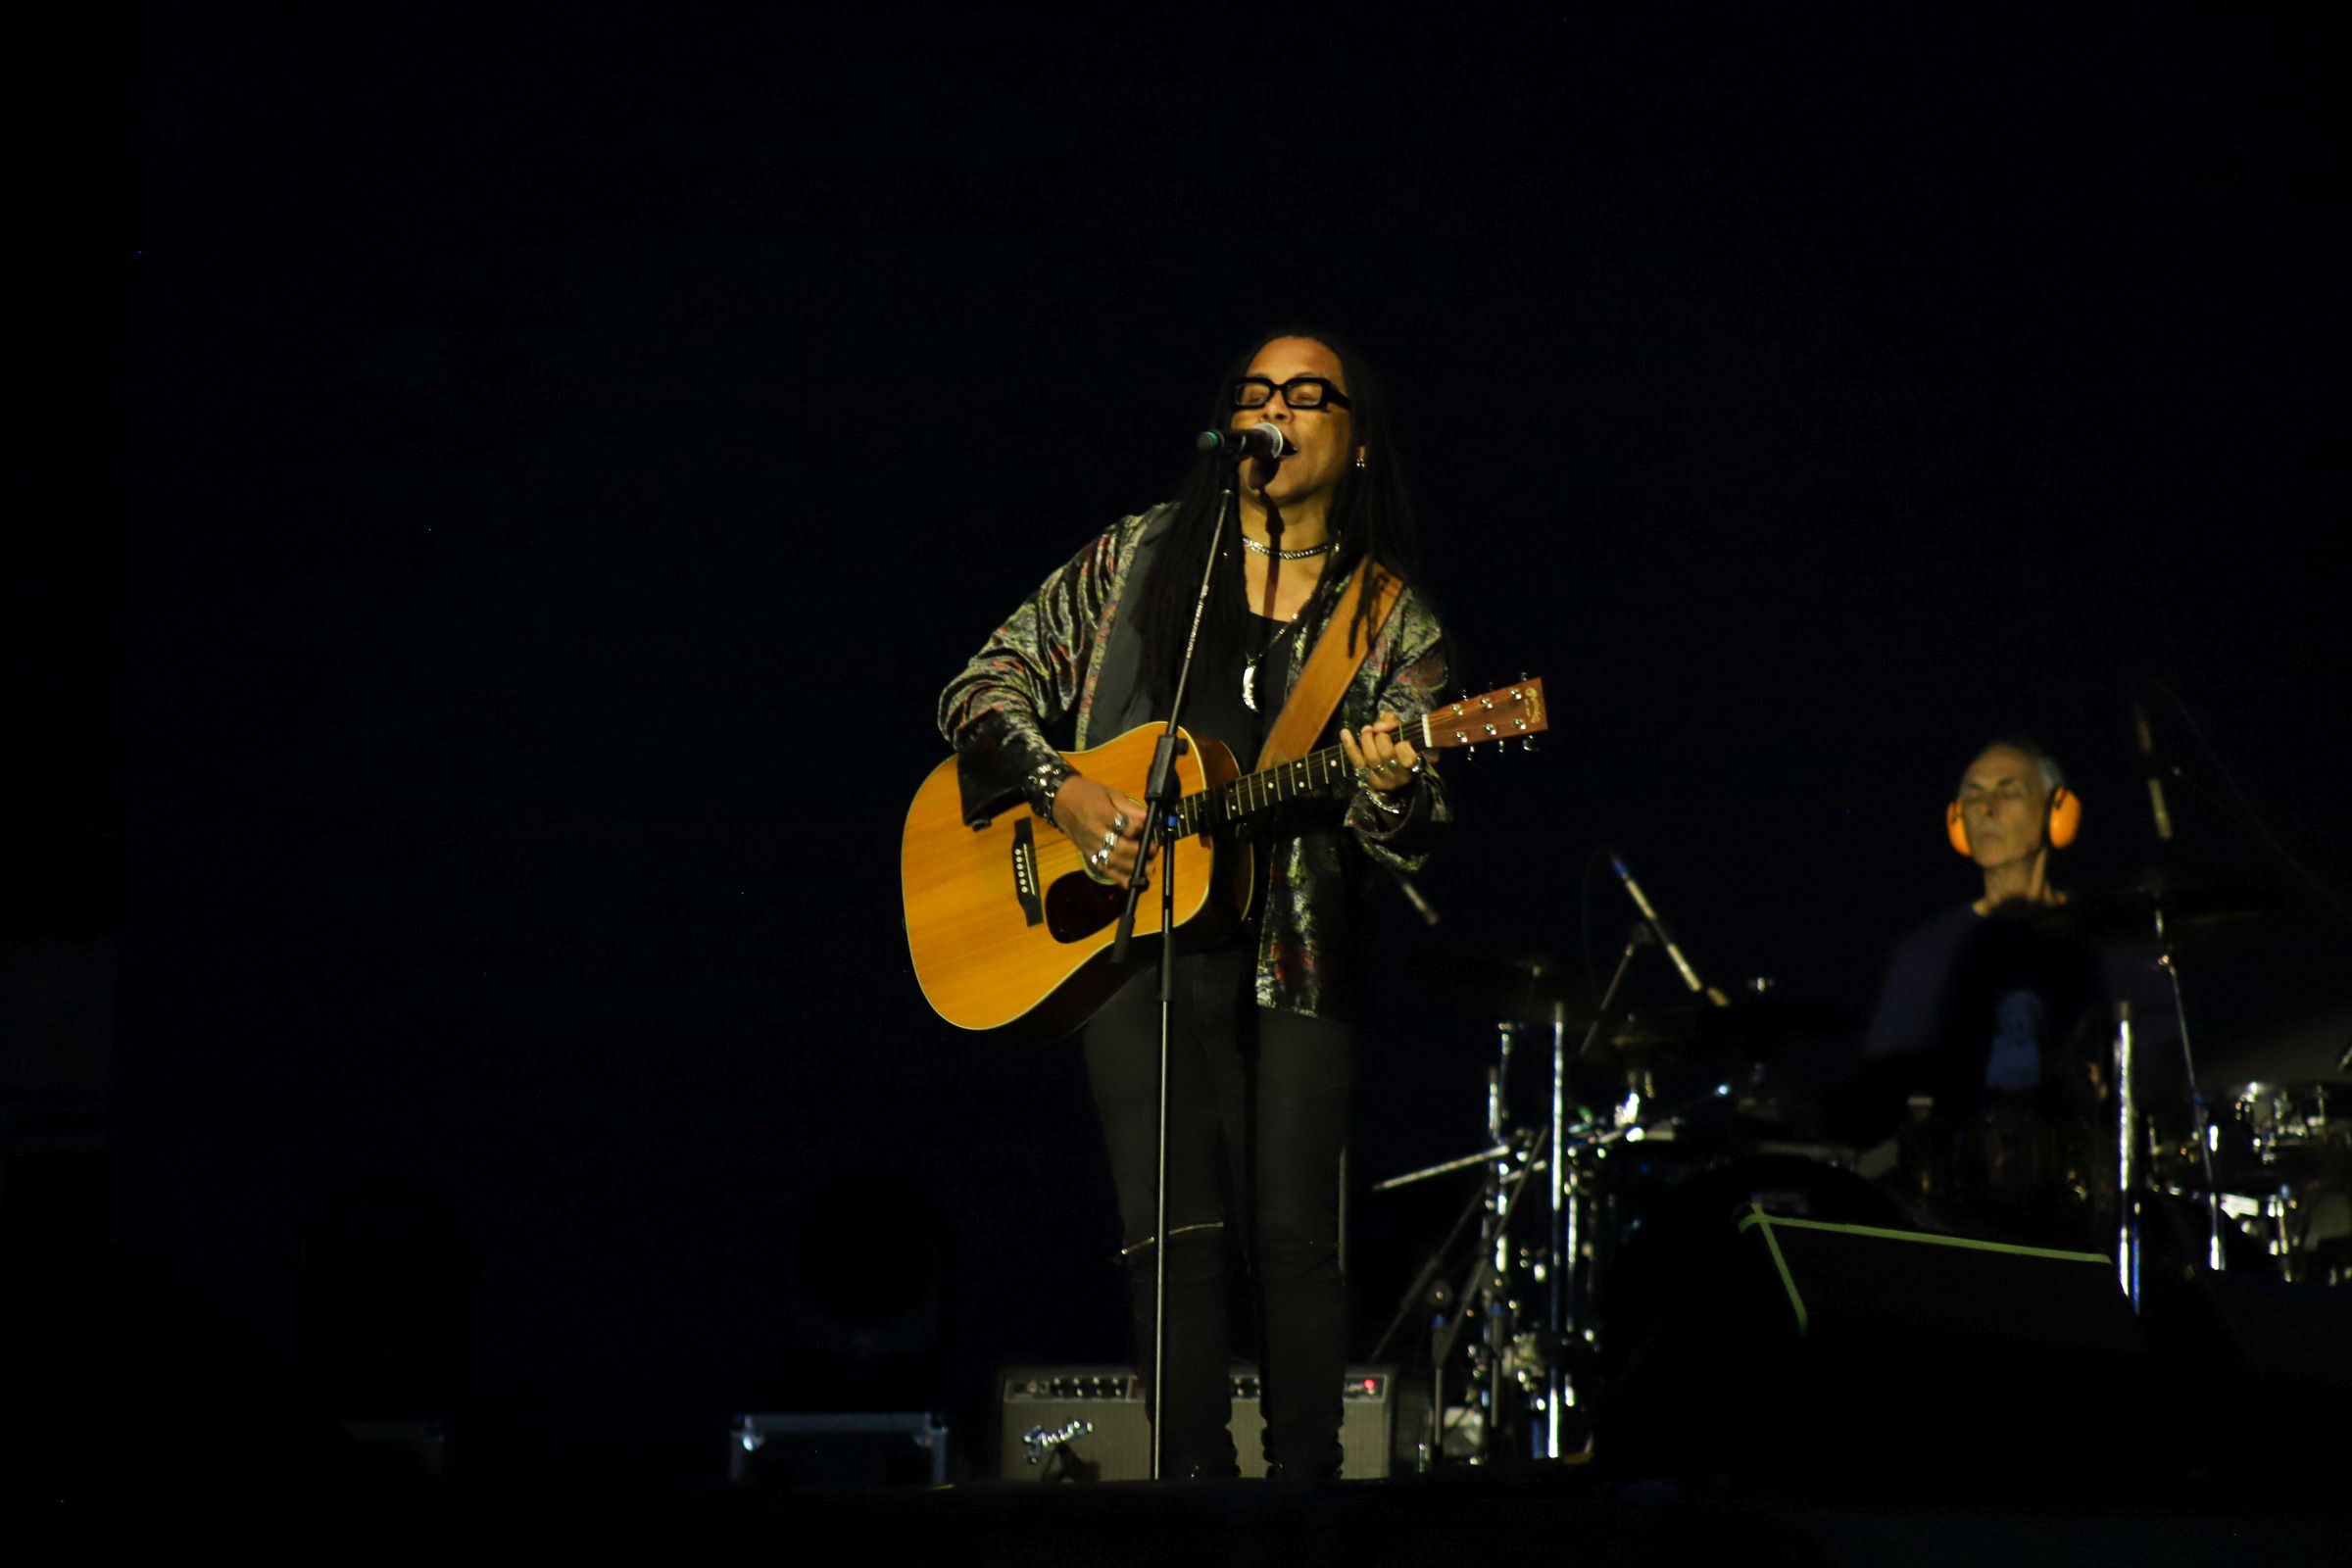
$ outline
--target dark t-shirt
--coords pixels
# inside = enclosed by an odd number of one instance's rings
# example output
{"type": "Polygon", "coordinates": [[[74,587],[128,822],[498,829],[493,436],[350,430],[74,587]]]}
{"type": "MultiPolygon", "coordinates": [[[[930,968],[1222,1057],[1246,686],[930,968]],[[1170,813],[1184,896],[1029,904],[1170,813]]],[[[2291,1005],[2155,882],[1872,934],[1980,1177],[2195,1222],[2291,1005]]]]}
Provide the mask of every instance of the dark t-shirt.
{"type": "MultiPolygon", "coordinates": [[[[1231,753],[1242,774],[1253,771],[1264,739],[1283,704],[1296,626],[1249,612],[1241,645],[1198,652],[1180,725],[1197,739],[1217,741],[1231,753]],[[1243,672],[1251,654],[1267,649],[1258,663],[1253,688],[1258,706],[1254,712],[1242,699],[1243,672]]],[[[1250,917],[1229,939],[1232,944],[1249,944],[1256,941],[1256,920],[1263,907],[1271,858],[1262,854],[1255,857],[1250,917]]],[[[1153,721],[1165,723],[1166,703],[1153,703],[1153,721]]]]}
{"type": "MultiPolygon", "coordinates": [[[[1250,612],[1247,616],[1241,645],[1198,652],[1188,693],[1182,726],[1196,737],[1216,740],[1231,752],[1242,773],[1253,770],[1264,737],[1282,704],[1294,639],[1290,625],[1250,612]],[[1253,712],[1242,699],[1243,674],[1250,655],[1267,648],[1271,639],[1273,646],[1259,662],[1253,688],[1259,708],[1253,712]]],[[[1163,723],[1167,712],[1165,704],[1154,704],[1153,718],[1163,723]]]]}
{"type": "Polygon", "coordinates": [[[1939,1108],[1956,1113],[1991,1102],[2068,1098],[2082,1087],[2082,1067],[2103,1038],[2110,991],[2097,949],[2039,930],[2030,914],[1981,916],[1966,905],[1930,919],[1899,945],[1862,1051],[1866,1061],[1917,1054],[1923,1058],[1917,1085],[1935,1095],[1939,1108]]]}
{"type": "Polygon", "coordinates": [[[1982,917],[1965,905],[1936,915],[1909,934],[1897,948],[1862,1047],[1863,1065],[1875,1118],[1899,1114],[1902,1093],[1925,1091],[1956,1113],[1990,1103],[2035,1101],[2079,1105],[2086,1059],[2106,1060],[2113,1038],[2113,1004],[2130,1001],[2138,1041],[2137,1086],[2143,1103],[2173,1102],[2185,1095],[2177,1013],[2168,978],[2146,943],[2093,946],[2036,929],[2033,913],[1982,917]]]}

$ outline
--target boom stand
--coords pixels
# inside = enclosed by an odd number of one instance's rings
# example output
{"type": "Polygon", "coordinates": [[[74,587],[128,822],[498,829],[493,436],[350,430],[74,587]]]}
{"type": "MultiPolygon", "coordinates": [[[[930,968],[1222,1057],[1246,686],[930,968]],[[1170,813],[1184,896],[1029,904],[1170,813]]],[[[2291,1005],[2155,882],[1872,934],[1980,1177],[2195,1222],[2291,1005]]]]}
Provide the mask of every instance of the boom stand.
{"type": "Polygon", "coordinates": [[[1146,790],[1147,815],[1139,842],[1136,868],[1114,941],[1112,962],[1122,967],[1128,958],[1139,899],[1149,885],[1148,867],[1156,841],[1168,849],[1160,879],[1159,1014],[1155,1224],[1152,1248],[1154,1291],[1150,1391],[1152,1405],[1151,1477],[1161,1480],[1163,1386],[1165,1356],[1166,1247],[1168,1232],[1168,1087],[1175,973],[1173,852],[1181,791],[1175,760],[1187,743],[1179,730],[1200,622],[1210,589],[1225,523],[1234,500],[1234,482],[1229,473],[1218,503],[1215,523],[1166,725],[1157,742],[1146,790]]]}

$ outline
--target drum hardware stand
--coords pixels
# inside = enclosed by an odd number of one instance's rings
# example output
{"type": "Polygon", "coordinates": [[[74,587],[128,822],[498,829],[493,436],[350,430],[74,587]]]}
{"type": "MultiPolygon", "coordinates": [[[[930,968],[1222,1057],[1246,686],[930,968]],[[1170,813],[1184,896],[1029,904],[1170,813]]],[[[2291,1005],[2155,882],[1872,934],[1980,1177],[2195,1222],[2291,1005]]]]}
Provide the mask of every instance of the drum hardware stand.
{"type": "MultiPolygon", "coordinates": [[[[2203,1094],[2197,1080],[2178,964],[2166,920],[2166,883],[2159,877],[2151,880],[2149,891],[2153,931],[2158,949],[2157,965],[2166,972],[2174,999],[2176,1019],[2192,1112],[2192,1124],[2206,1192],[2208,1267],[2215,1271],[2223,1270],[2221,1205],[2212,1161],[2213,1133],[2203,1094]]],[[[2175,835],[2164,787],[2166,777],[2177,778],[2219,807],[2226,818],[2235,819],[2235,813],[2185,774],[2159,752],[2139,693],[2134,689],[2130,696],[2135,746],[2148,792],[2153,831],[2160,844],[2170,844],[2175,835]]]]}
{"type": "MultiPolygon", "coordinates": [[[[1440,1379],[1471,1313],[1479,1312],[1485,1321],[1490,1383],[1487,1393],[1488,1419],[1481,1436],[1482,1457],[1491,1456],[1500,1400],[1503,1363],[1508,1347],[1508,1335],[1496,1326],[1497,1313],[1491,1301],[1482,1307],[1480,1302],[1509,1266],[1507,1231],[1534,1173],[1548,1164],[1542,1158],[1549,1133],[1538,1129],[1519,1163],[1506,1178],[1481,1188],[1463,1217],[1492,1205],[1491,1232],[1482,1236],[1475,1266],[1454,1297],[1455,1306],[1451,1319],[1436,1326],[1432,1341],[1432,1365],[1440,1379]]],[[[1432,1420],[1442,1419],[1442,1389],[1433,1387],[1432,1420]]]]}
{"type": "MultiPolygon", "coordinates": [[[[1494,1160],[1499,1172],[1473,1192],[1447,1234],[1413,1282],[1371,1355],[1377,1360],[1416,1307],[1425,1301],[1445,1258],[1473,1216],[1489,1210],[1491,1228],[1482,1230],[1472,1272],[1452,1295],[1453,1313],[1433,1326],[1432,1362],[1440,1377],[1473,1312],[1480,1313],[1488,1329],[1483,1342],[1488,1360],[1487,1405],[1491,1417],[1500,1403],[1503,1362],[1510,1351],[1509,1335],[1495,1326],[1500,1314],[1481,1300],[1510,1267],[1507,1234],[1532,1177],[1549,1170],[1550,1130],[1526,1129],[1494,1149],[1386,1180],[1373,1188],[1383,1192],[1494,1160]]],[[[1551,1337],[1544,1366],[1545,1423],[1531,1458],[1563,1458],[1560,1411],[1579,1403],[1565,1351],[1572,1343],[1591,1343],[1590,1297],[1573,1286],[1580,1262],[1575,1252],[1537,1252],[1544,1279],[1555,1298],[1577,1303],[1566,1335],[1551,1337]]],[[[1649,1121],[1669,1121],[1732,1092],[1732,1084],[1722,1082],[1701,1096],[1671,1107],[1665,1115],[1638,1121],[1584,1122],[1565,1129],[1570,1155],[1560,1162],[1566,1182],[1549,1182],[1556,1202],[1566,1195],[1564,1228],[1572,1246],[1583,1245],[1581,1208],[1587,1201],[1577,1151],[1604,1152],[1621,1143],[1640,1142],[1649,1121]]],[[[1482,1457],[1491,1454],[1494,1428],[1492,1419],[1482,1439],[1482,1457]]],[[[1443,1391],[1432,1401],[1432,1423],[1443,1420],[1443,1391]]]]}
{"type": "Polygon", "coordinates": [[[1373,1183],[1368,1190],[1375,1194],[1382,1194],[1451,1172],[1509,1159],[1524,1139],[1499,1143],[1485,1150],[1373,1183]]]}
{"type": "Polygon", "coordinates": [[[1152,1257],[1153,1301],[1150,1395],[1152,1400],[1151,1478],[1162,1477],[1162,1424],[1157,1418],[1164,1390],[1166,1286],[1168,1224],[1168,1093],[1176,956],[1173,863],[1181,787],[1175,760],[1187,743],[1179,731],[1199,631],[1211,588],[1224,527],[1235,501],[1235,474],[1228,469],[1164,731],[1157,741],[1146,790],[1146,815],[1138,845],[1137,860],[1112,948],[1112,964],[1123,967],[1128,960],[1137,907],[1150,882],[1148,870],[1155,840],[1164,840],[1168,851],[1159,880],[1161,914],[1158,971],[1158,1047],[1156,1192],[1152,1257]]]}
{"type": "MultiPolygon", "coordinates": [[[[1570,1133],[1566,1119],[1567,1056],[1564,1012],[1554,1005],[1549,1135],[1553,1148],[1563,1151],[1557,1177],[1548,1184],[1548,1255],[1545,1327],[1552,1352],[1546,1366],[1544,1432],[1539,1457],[1563,1458],[1562,1411],[1581,1402],[1564,1352],[1571,1341],[1590,1343],[1595,1330],[1582,1264],[1586,1196],[1581,1166],[1566,1155],[1570,1133]]],[[[1647,913],[1634,924],[1573,1059],[1584,1060],[1594,1048],[1639,950],[1646,945],[1663,945],[1663,935],[1647,913]]],[[[1636,1093],[1621,1106],[1640,1116],[1640,1095],[1636,1093]]]]}
{"type": "MultiPolygon", "coordinates": [[[[1539,1169],[1546,1169],[1546,1227],[1536,1267],[1544,1290],[1542,1429],[1533,1435],[1532,1459],[1564,1459],[1563,1410],[1579,1401],[1565,1352],[1571,1340],[1591,1337],[1578,1286],[1582,1193],[1567,1118],[1567,1069],[1569,1064],[1564,1004],[1555,1002],[1550,1012],[1551,1054],[1548,1116],[1523,1165],[1515,1172],[1497,1164],[1494,1236],[1459,1297],[1455,1317],[1434,1340],[1433,1363],[1443,1367],[1475,1301],[1510,1266],[1508,1225],[1525,1191],[1525,1180],[1539,1169]]],[[[1573,1059],[1584,1059],[1596,1044],[1637,952],[1643,946],[1663,943],[1663,936],[1649,918],[1636,922],[1573,1059]]],[[[1490,1412],[1499,1408],[1503,1362],[1511,1345],[1489,1309],[1490,1412]]],[[[1640,1094],[1630,1095],[1616,1130],[1592,1140],[1591,1125],[1581,1128],[1591,1147],[1604,1147],[1639,1119],[1640,1094]]],[[[1491,1098],[1491,1128],[1498,1137],[1502,1130],[1499,1100],[1491,1098]]],[[[1504,1028],[1501,1057],[1507,1065],[1513,1031],[1504,1028]]],[[[1491,1451],[1493,1423],[1483,1439],[1491,1451]]]]}
{"type": "Polygon", "coordinates": [[[2198,1084],[2177,956],[2167,929],[2163,890],[2160,884],[2151,896],[2152,923],[2158,949],[2156,963],[2167,974],[2175,1004],[2175,1019],[2190,1100],[2192,1123],[2205,1188],[2209,1269],[2219,1272],[2224,1268],[2222,1249],[2222,1213],[2212,1159],[2214,1137],[2203,1092],[2198,1084]]]}
{"type": "Polygon", "coordinates": [[[2140,1183],[2144,1179],[2140,1156],[2140,1130],[2135,1085],[2134,1035],[2129,1001],[2115,1003],[2114,1081],[2117,1105],[2117,1206],[2116,1253],[2120,1287],[2136,1312],[2141,1302],[2141,1241],[2140,1183]]]}
{"type": "Polygon", "coordinates": [[[1433,1452],[1441,1450],[1444,1372],[1474,1310],[1485,1320],[1487,1430],[1482,1438],[1482,1457],[1492,1453],[1506,1358],[1514,1349],[1493,1302],[1481,1301],[1513,1267],[1508,1232],[1534,1174],[1546,1173],[1546,1222],[1543,1246],[1529,1250],[1532,1267],[1544,1289],[1541,1427],[1530,1436],[1530,1458],[1565,1458],[1564,1412],[1586,1401],[1570,1369],[1569,1348],[1592,1345],[1597,1332],[1583,1252],[1591,1245],[1592,1203],[1580,1155],[1642,1140],[1652,1123],[1670,1121],[1733,1090],[1728,1082],[1658,1115],[1648,1103],[1655,1090],[1644,1072],[1605,1118],[1569,1122],[1568,1068],[1597,1047],[1637,954],[1644,947],[1672,948],[1647,910],[1632,926],[1594,1013],[1574,1050],[1569,1050],[1565,1006],[1555,1002],[1548,1021],[1552,1046],[1546,1124],[1537,1129],[1510,1128],[1504,1082],[1523,1020],[1499,1021],[1497,1063],[1489,1073],[1488,1148],[1371,1184],[1376,1195],[1474,1166],[1490,1168],[1405,1294],[1372,1353],[1377,1361],[1415,1310],[1423,1310],[1446,1258],[1476,1215],[1486,1211],[1473,1268],[1433,1326],[1433,1452]]]}

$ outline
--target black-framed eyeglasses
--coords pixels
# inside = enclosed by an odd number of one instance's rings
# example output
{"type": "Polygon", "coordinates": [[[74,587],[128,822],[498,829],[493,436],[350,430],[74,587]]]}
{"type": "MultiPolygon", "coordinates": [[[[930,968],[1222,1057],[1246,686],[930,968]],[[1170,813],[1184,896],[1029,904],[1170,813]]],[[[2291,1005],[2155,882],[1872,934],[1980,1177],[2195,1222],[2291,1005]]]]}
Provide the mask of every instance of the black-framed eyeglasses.
{"type": "Polygon", "coordinates": [[[1305,374],[1278,384],[1264,376],[1248,376],[1235,381],[1232,390],[1232,405],[1240,410],[1265,407],[1278,391],[1288,407],[1295,411],[1330,407],[1347,408],[1349,402],[1347,396],[1327,378],[1305,374]]]}

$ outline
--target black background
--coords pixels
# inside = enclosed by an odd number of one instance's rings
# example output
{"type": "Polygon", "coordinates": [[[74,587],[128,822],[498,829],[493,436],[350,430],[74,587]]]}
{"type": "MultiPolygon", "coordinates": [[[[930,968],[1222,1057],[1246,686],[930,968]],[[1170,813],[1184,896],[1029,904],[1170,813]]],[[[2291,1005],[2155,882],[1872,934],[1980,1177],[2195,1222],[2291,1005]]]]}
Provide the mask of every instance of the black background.
{"type": "MultiPolygon", "coordinates": [[[[1581,18],[1402,26],[1326,17],[1256,24],[917,18],[247,4],[93,14],[20,66],[57,91],[31,118],[54,298],[25,301],[51,392],[18,476],[41,538],[19,558],[19,684],[31,695],[35,859],[17,926],[47,937],[116,931],[121,956],[113,1223],[269,1363],[297,1364],[304,1240],[366,1195],[441,1218],[466,1262],[414,1312],[463,1316],[462,1407],[487,1452],[710,1472],[731,1410],[872,1403],[976,1410],[993,1362],[1120,1354],[1110,1208],[1074,1054],[959,1037],[924,1007],[897,927],[896,832],[911,788],[940,756],[935,694],[991,624],[1097,528],[1171,490],[1215,368],[1274,321],[1328,320],[1384,363],[1466,685],[1544,674],[1557,727],[1541,755],[1452,765],[1463,828],[1425,889],[1446,919],[1430,934],[1387,898],[1386,970],[1425,948],[1611,950],[1628,911],[1589,855],[1621,844],[1703,968],[1862,1010],[1899,932],[1973,890],[1937,820],[1955,773],[1987,734],[2022,726],[2065,759],[2088,807],[2075,886],[2116,882],[2155,853],[2128,752],[2126,681],[2155,673],[2184,694],[2212,744],[2160,699],[2159,738],[2203,779],[2236,778],[2282,843],[2342,885],[2344,30],[2314,16],[2156,7],[2076,26],[1972,8],[1634,25],[1581,18]],[[119,849],[120,909],[91,891],[119,849]]],[[[2201,957],[2189,1005],[2217,1059],[2317,1077],[2343,1029],[2346,926],[2321,908],[2201,957]]],[[[1373,1175],[1476,1146],[1487,1025],[1414,1000],[1366,1039],[1357,1169],[1373,1175]]],[[[1435,1215],[1446,1196],[1360,1206],[1362,1319],[1377,1322],[1435,1215]]],[[[2175,863],[2292,886],[2278,860],[2191,799],[2175,863]]]]}

